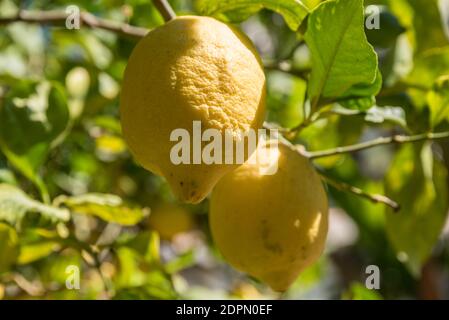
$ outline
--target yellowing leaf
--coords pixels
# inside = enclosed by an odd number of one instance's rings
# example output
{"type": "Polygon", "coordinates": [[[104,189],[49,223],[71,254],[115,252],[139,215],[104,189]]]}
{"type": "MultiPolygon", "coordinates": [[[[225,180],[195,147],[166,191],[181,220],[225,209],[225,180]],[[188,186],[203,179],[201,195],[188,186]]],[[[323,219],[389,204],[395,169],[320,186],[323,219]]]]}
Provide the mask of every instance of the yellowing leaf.
{"type": "Polygon", "coordinates": [[[18,256],[17,263],[20,265],[25,265],[41,259],[46,257],[56,250],[60,248],[60,245],[52,241],[46,241],[44,242],[34,243],[21,246],[20,251],[20,255],[18,256]]]}
{"type": "Polygon", "coordinates": [[[9,270],[10,268],[15,262],[19,252],[17,232],[11,227],[3,223],[0,223],[0,273],[4,272],[9,270]]]}
{"type": "Polygon", "coordinates": [[[58,197],[55,201],[58,203],[63,204],[73,211],[80,214],[92,215],[108,222],[124,225],[136,225],[145,215],[145,211],[140,208],[131,208],[125,205],[120,197],[109,194],[103,194],[93,193],[83,195],[70,197],[62,196],[58,197]]]}

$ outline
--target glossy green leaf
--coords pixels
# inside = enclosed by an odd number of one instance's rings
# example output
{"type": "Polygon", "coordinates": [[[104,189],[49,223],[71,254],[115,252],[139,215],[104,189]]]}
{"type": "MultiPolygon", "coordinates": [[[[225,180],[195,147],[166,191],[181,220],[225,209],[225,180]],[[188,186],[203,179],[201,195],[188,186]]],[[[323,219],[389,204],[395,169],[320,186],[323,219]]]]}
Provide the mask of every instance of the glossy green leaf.
{"type": "Polygon", "coordinates": [[[308,89],[308,93],[313,105],[317,105],[320,98],[334,98],[349,94],[354,86],[370,86],[375,83],[377,72],[377,56],[372,47],[368,42],[364,30],[364,9],[362,0],[349,0],[343,1],[333,0],[324,2],[316,8],[309,16],[305,39],[310,49],[313,66],[308,89]]]}
{"type": "Polygon", "coordinates": [[[395,158],[385,180],[385,188],[387,196],[397,201],[401,206],[401,210],[397,213],[393,213],[390,208],[386,210],[386,230],[389,238],[398,255],[399,259],[408,265],[415,274],[419,273],[421,265],[428,259],[445,223],[449,207],[447,180],[447,170],[441,162],[433,156],[430,143],[423,146],[404,145],[395,158]]]}
{"type": "Polygon", "coordinates": [[[19,253],[18,238],[16,231],[11,227],[3,223],[0,223],[0,273],[8,271],[15,262],[19,253]]]}
{"type": "Polygon", "coordinates": [[[377,95],[380,91],[382,88],[382,77],[381,73],[377,70],[376,76],[373,82],[368,84],[362,84],[364,83],[357,84],[353,86],[347,91],[343,94],[343,97],[373,97],[377,95]]]}
{"type": "Polygon", "coordinates": [[[354,85],[351,89],[344,94],[339,102],[342,106],[348,109],[358,110],[365,111],[369,109],[375,105],[376,101],[375,97],[380,91],[382,87],[382,75],[378,71],[376,77],[373,83],[367,85],[363,84],[354,85]]]}
{"type": "Polygon", "coordinates": [[[307,7],[299,0],[196,0],[196,7],[199,12],[204,15],[214,16],[223,18],[225,17],[234,22],[240,22],[262,9],[268,9],[277,12],[283,16],[290,29],[296,31],[308,13],[307,7]]]}
{"type": "Polygon", "coordinates": [[[69,197],[63,196],[59,197],[55,201],[60,204],[63,204],[73,211],[80,214],[92,215],[108,222],[124,225],[134,225],[141,221],[145,215],[145,211],[140,208],[132,208],[127,206],[119,196],[108,194],[91,193],[78,196],[69,197]]]}

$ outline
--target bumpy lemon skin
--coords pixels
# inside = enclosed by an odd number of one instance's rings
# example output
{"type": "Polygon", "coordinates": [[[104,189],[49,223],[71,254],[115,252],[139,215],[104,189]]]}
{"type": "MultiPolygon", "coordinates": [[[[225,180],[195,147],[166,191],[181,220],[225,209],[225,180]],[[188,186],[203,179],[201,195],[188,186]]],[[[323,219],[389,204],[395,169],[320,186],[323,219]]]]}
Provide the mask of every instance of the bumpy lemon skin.
{"type": "Polygon", "coordinates": [[[273,175],[261,175],[257,164],[245,164],[222,178],[212,192],[210,207],[210,225],[214,241],[224,257],[232,266],[265,282],[277,291],[285,291],[297,277],[302,270],[316,261],[324,250],[328,227],[328,203],[325,191],[318,175],[308,160],[284,144],[279,144],[278,171],[273,175]]]}
{"type": "Polygon", "coordinates": [[[226,173],[234,169],[238,165],[214,164],[184,164],[174,165],[170,158],[170,150],[177,142],[170,142],[170,133],[175,129],[184,128],[192,135],[193,120],[201,121],[202,131],[209,129],[218,129],[222,134],[226,128],[234,132],[260,128],[263,124],[265,112],[265,77],[259,56],[248,38],[232,27],[209,17],[181,16],[152,31],[139,42],[133,51],[125,71],[120,104],[120,112],[123,134],[131,153],[139,164],[148,170],[165,177],[175,195],[184,202],[197,203],[205,198],[219,179],[226,173]]]}

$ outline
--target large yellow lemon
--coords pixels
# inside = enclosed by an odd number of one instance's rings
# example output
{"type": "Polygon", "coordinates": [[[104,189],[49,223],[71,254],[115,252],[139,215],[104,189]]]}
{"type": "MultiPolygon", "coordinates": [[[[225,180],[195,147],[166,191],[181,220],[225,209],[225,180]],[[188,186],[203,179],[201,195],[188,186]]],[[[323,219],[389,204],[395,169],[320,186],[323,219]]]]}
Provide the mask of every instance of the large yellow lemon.
{"type": "Polygon", "coordinates": [[[253,276],[267,283],[276,291],[285,291],[302,270],[316,261],[322,253],[325,243],[328,227],[328,203],[325,191],[318,175],[308,160],[286,145],[279,144],[277,156],[277,172],[267,176],[260,166],[260,161],[245,164],[222,178],[215,187],[211,197],[210,212],[210,225],[214,241],[226,260],[236,268],[253,276]]]}
{"type": "MultiPolygon", "coordinates": [[[[235,165],[214,163],[215,164],[194,164],[192,142],[190,146],[190,163],[175,164],[170,153],[180,140],[170,141],[170,135],[177,129],[185,129],[193,140],[193,121],[200,121],[202,133],[209,129],[217,129],[222,135],[228,128],[234,140],[240,139],[239,133],[260,128],[264,120],[265,102],[265,78],[259,57],[248,38],[232,27],[209,17],[182,16],[175,19],[152,31],[139,42],[132,53],[125,72],[121,96],[120,111],[123,134],[131,152],[139,163],[145,168],[166,178],[173,192],[182,200],[186,202],[196,203],[205,198],[219,179],[226,173],[236,167],[235,165]]],[[[202,148],[209,143],[200,141],[202,148]]]]}

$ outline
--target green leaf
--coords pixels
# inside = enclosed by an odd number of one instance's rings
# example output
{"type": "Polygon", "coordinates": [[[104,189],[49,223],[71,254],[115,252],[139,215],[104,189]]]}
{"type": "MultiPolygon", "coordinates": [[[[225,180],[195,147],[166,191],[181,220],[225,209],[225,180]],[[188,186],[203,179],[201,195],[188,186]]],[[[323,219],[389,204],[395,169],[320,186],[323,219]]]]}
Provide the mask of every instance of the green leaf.
{"type": "Polygon", "coordinates": [[[337,104],[335,104],[331,109],[333,113],[344,116],[364,115],[364,119],[365,121],[377,124],[382,124],[388,122],[402,127],[405,129],[407,128],[406,115],[404,109],[400,107],[390,106],[381,106],[375,105],[367,110],[358,110],[350,108],[345,108],[337,104]]]}
{"type": "Polygon", "coordinates": [[[142,259],[140,255],[134,250],[130,248],[125,247],[121,247],[116,250],[116,252],[119,265],[119,272],[115,275],[114,282],[118,289],[125,287],[138,287],[144,285],[146,282],[146,276],[144,272],[139,268],[140,264],[139,263],[142,259]]]}
{"type": "MultiPolygon", "coordinates": [[[[23,81],[15,84],[13,88],[8,91],[5,97],[5,101],[0,110],[0,136],[4,144],[12,152],[17,155],[25,155],[35,150],[37,146],[45,144],[48,148],[55,144],[60,136],[65,130],[69,121],[69,112],[65,95],[59,84],[47,82],[38,83],[27,81],[23,81]]],[[[34,160],[35,167],[41,164],[43,160],[41,154],[45,152],[45,148],[40,147],[41,152],[32,156],[40,156],[39,161],[34,160]]]]}
{"type": "Polygon", "coordinates": [[[15,262],[19,253],[18,238],[16,231],[11,227],[3,223],[0,223],[0,256],[1,254],[0,263],[0,273],[8,271],[15,262]]]}
{"type": "Polygon", "coordinates": [[[174,274],[195,264],[195,255],[194,251],[190,250],[185,253],[181,255],[166,263],[164,267],[167,273],[172,274],[174,274]]]}
{"type": "Polygon", "coordinates": [[[262,9],[266,9],[274,11],[283,16],[287,24],[292,31],[297,31],[302,22],[308,13],[307,7],[299,0],[196,0],[196,9],[203,15],[214,16],[220,18],[227,18],[227,20],[234,22],[240,22],[245,20],[250,16],[262,9]]]}
{"type": "Polygon", "coordinates": [[[140,208],[131,208],[126,205],[121,198],[115,195],[107,194],[92,193],[73,197],[61,196],[54,200],[59,204],[63,204],[73,211],[80,214],[92,215],[108,222],[115,223],[122,225],[135,225],[143,219],[145,215],[145,211],[140,208]]]}
{"type": "Polygon", "coordinates": [[[449,120],[449,75],[443,76],[437,79],[433,88],[428,94],[427,97],[428,104],[431,112],[431,127],[434,128],[444,120],[449,120]]]}
{"type": "Polygon", "coordinates": [[[305,34],[305,40],[309,47],[312,57],[312,71],[308,90],[308,94],[313,106],[317,105],[320,98],[335,98],[350,94],[351,90],[356,90],[354,86],[370,86],[375,83],[377,74],[377,56],[372,47],[368,42],[364,30],[364,15],[363,0],[348,0],[342,1],[335,0],[323,2],[309,15],[307,30],[305,34]]]}
{"type": "Polygon", "coordinates": [[[338,103],[344,108],[349,109],[363,111],[370,109],[376,102],[376,100],[374,96],[369,96],[365,97],[359,97],[348,100],[344,99],[338,103]]]}
{"type": "Polygon", "coordinates": [[[396,156],[388,173],[385,182],[386,196],[396,200],[401,206],[400,212],[394,214],[390,209],[386,209],[386,230],[389,238],[398,255],[399,259],[407,265],[414,274],[418,274],[423,263],[428,259],[444,225],[449,207],[448,198],[447,171],[444,165],[432,155],[431,143],[427,143],[422,147],[415,145],[404,145],[396,156]]]}
{"type": "Polygon", "coordinates": [[[343,97],[357,96],[358,97],[373,97],[375,96],[381,91],[382,87],[382,76],[380,72],[381,71],[377,71],[376,76],[373,82],[368,84],[361,83],[353,86],[347,91],[343,94],[343,97]]]}
{"type": "Polygon", "coordinates": [[[348,109],[358,110],[363,111],[367,110],[375,105],[376,101],[375,97],[380,91],[382,87],[382,76],[380,72],[377,73],[375,80],[372,84],[367,85],[363,84],[354,85],[351,89],[344,94],[342,100],[338,102],[344,107],[348,109]]]}
{"type": "Polygon", "coordinates": [[[33,212],[37,212],[51,221],[68,221],[70,217],[68,210],[57,208],[52,206],[46,205],[31,198],[18,188],[7,184],[0,184],[0,220],[9,222],[9,223],[14,225],[20,223],[24,217],[26,213],[33,212]]]}
{"type": "Polygon", "coordinates": [[[124,246],[133,249],[143,257],[144,257],[147,262],[160,262],[160,255],[159,250],[160,244],[160,240],[159,236],[156,232],[144,231],[130,238],[121,239],[117,241],[118,247],[124,246]]]}

